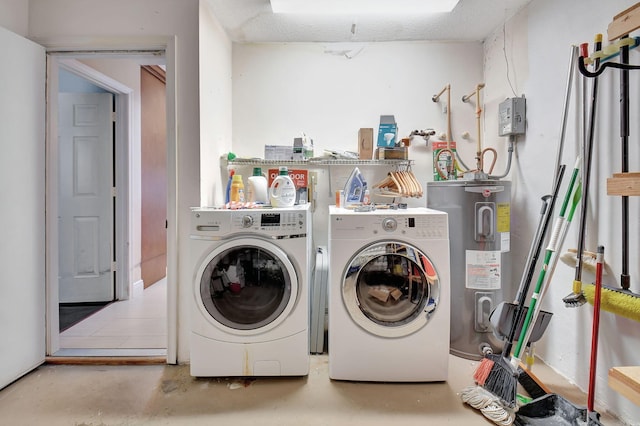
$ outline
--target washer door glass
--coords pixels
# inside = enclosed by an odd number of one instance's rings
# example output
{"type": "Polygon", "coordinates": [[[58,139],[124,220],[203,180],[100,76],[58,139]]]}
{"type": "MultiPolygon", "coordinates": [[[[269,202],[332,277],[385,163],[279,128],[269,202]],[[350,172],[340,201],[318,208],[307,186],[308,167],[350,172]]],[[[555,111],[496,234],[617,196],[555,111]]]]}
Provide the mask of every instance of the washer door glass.
{"type": "Polygon", "coordinates": [[[366,247],[353,257],[345,272],[342,289],[344,303],[353,320],[366,330],[375,334],[387,337],[399,337],[413,333],[425,325],[436,308],[439,298],[439,282],[437,273],[433,264],[426,254],[409,244],[393,241],[382,241],[366,247]]]}
{"type": "Polygon", "coordinates": [[[199,291],[202,303],[211,317],[224,326],[237,330],[254,330],[277,325],[277,319],[287,314],[295,301],[297,291],[291,282],[296,282],[295,271],[282,250],[256,240],[244,240],[224,245],[210,255],[199,275],[199,291]]]}

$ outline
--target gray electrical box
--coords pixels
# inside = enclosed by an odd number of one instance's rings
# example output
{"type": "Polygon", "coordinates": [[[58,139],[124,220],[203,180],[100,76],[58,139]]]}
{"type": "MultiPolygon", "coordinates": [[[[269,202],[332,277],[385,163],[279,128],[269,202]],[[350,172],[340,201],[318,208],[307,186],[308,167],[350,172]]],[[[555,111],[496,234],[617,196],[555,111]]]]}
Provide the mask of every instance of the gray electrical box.
{"type": "Polygon", "coordinates": [[[523,97],[516,97],[512,98],[509,98],[499,104],[499,136],[504,136],[521,135],[525,134],[526,108],[526,99],[523,97]]]}

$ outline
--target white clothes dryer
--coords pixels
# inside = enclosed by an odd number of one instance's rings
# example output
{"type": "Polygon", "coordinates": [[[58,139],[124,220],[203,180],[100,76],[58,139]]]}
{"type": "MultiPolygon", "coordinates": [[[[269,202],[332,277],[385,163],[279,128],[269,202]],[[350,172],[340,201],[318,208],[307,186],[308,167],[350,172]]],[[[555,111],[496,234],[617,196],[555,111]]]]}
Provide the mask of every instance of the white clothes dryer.
{"type": "Polygon", "coordinates": [[[191,309],[190,370],[192,376],[307,376],[309,369],[309,290],[312,222],[308,204],[293,207],[235,210],[208,208],[193,208],[191,214],[190,248],[194,276],[191,309]]]}
{"type": "Polygon", "coordinates": [[[448,218],[446,213],[425,208],[417,208],[360,212],[330,206],[329,242],[330,272],[329,295],[329,375],[331,379],[361,381],[426,382],[447,380],[450,330],[450,278],[448,218]]]}

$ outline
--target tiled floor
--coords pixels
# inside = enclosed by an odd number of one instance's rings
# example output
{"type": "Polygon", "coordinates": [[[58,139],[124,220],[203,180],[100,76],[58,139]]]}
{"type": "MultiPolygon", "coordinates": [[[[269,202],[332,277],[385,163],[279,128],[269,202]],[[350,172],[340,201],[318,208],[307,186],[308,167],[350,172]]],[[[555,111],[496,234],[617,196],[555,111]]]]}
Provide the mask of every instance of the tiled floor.
{"type": "Polygon", "coordinates": [[[71,327],[60,334],[60,344],[61,350],[55,356],[88,355],[111,355],[114,351],[121,353],[126,350],[128,355],[166,355],[167,330],[166,307],[166,278],[144,289],[141,296],[134,297],[128,300],[114,302],[77,324],[71,327]]]}

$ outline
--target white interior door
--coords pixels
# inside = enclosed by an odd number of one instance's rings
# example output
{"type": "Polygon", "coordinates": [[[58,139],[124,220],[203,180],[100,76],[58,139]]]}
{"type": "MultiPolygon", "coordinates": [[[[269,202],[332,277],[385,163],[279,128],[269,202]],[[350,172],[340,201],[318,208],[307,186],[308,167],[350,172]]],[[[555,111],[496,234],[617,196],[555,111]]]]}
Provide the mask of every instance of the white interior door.
{"type": "Polygon", "coordinates": [[[110,301],[114,299],[114,288],[112,266],[114,241],[113,218],[113,95],[109,93],[60,93],[58,100],[59,166],[59,303],[110,301]]]}
{"type": "Polygon", "coordinates": [[[0,334],[2,341],[0,348],[0,389],[44,362],[45,354],[45,75],[46,69],[44,48],[5,29],[0,27],[0,53],[3,63],[0,67],[0,144],[2,151],[0,155],[0,223],[3,229],[0,241],[0,334]]]}

